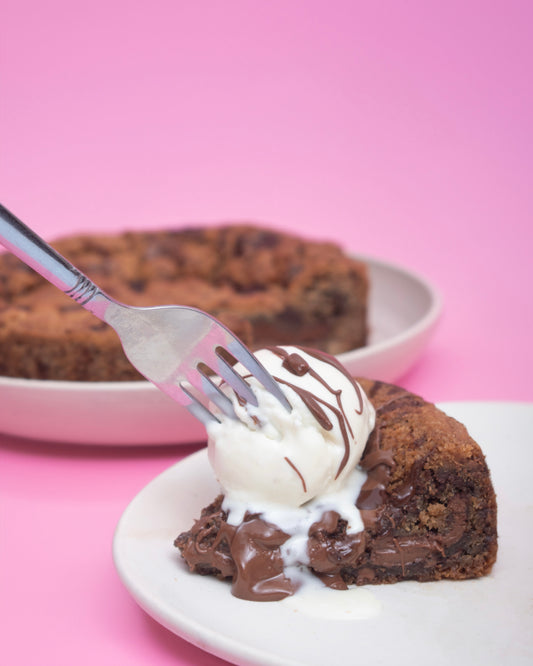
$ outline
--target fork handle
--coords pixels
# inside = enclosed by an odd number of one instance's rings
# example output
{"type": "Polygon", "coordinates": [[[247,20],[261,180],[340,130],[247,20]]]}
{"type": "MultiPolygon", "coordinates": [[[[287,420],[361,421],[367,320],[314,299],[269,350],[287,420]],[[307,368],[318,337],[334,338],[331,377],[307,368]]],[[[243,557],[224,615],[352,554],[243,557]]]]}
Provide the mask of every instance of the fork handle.
{"type": "Polygon", "coordinates": [[[0,203],[0,242],[11,252],[51,283],[99,318],[103,319],[108,306],[111,302],[108,296],[95,284],[26,225],[0,203]]]}

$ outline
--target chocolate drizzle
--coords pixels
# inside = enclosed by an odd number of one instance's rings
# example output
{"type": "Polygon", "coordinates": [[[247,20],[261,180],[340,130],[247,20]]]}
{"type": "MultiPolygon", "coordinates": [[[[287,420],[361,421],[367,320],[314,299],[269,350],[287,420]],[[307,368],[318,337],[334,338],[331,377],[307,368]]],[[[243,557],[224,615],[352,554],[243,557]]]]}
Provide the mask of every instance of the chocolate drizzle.
{"type": "MultiPolygon", "coordinates": [[[[291,388],[296,393],[297,393],[311,413],[323,429],[328,431],[332,430],[333,425],[324,410],[320,404],[330,408],[338,417],[343,435],[346,430],[345,421],[340,411],[332,405],[317,396],[311,392],[295,385],[278,377],[274,377],[276,381],[291,388]]],[[[344,438],[346,442],[345,446],[348,445],[347,434],[344,438]]]]}
{"type": "MultiPolygon", "coordinates": [[[[332,411],[336,418],[342,434],[344,446],[344,454],[337,470],[335,478],[338,478],[348,463],[350,452],[350,437],[353,438],[353,432],[342,403],[342,390],[331,387],[309,364],[304,357],[295,352],[289,353],[285,348],[273,346],[266,348],[282,359],[282,367],[296,376],[301,377],[308,374],[323,385],[335,398],[336,406],[320,398],[316,394],[275,376],[276,381],[289,387],[296,392],[322,428],[329,431],[334,427],[321,404],[332,411]]],[[[357,414],[362,415],[364,404],[362,392],[358,384],[338,361],[335,357],[325,353],[305,348],[300,348],[303,352],[322,362],[327,363],[341,372],[350,382],[357,394],[359,405],[355,410],[357,414]]]]}
{"type": "Polygon", "coordinates": [[[369,437],[364,455],[359,464],[362,469],[367,473],[367,477],[362,487],[356,503],[357,508],[361,510],[374,510],[383,503],[386,493],[386,489],[389,479],[391,469],[394,463],[392,451],[388,451],[380,449],[380,434],[379,427],[376,427],[369,437]]]}
{"type": "MultiPolygon", "coordinates": [[[[387,495],[386,489],[389,483],[391,471],[394,466],[394,458],[392,449],[383,449],[381,445],[381,422],[384,415],[396,409],[407,406],[412,400],[413,396],[402,390],[397,390],[395,386],[390,388],[396,389],[389,399],[376,408],[376,426],[370,435],[362,458],[359,465],[367,474],[367,479],[363,485],[356,503],[357,508],[364,512],[363,518],[372,515],[368,511],[373,511],[383,504],[387,495]]],[[[414,489],[414,481],[419,467],[412,470],[405,488],[405,497],[410,497],[414,489]]],[[[377,388],[388,385],[377,382],[373,386],[375,394],[377,388]]],[[[397,500],[401,504],[404,498],[398,496],[397,500]]],[[[419,461],[418,465],[423,464],[419,461]]]]}
{"type": "Polygon", "coordinates": [[[284,459],[289,465],[296,473],[300,479],[301,481],[304,493],[308,492],[307,491],[307,488],[305,480],[302,474],[295,464],[287,457],[285,455],[284,459]]]}

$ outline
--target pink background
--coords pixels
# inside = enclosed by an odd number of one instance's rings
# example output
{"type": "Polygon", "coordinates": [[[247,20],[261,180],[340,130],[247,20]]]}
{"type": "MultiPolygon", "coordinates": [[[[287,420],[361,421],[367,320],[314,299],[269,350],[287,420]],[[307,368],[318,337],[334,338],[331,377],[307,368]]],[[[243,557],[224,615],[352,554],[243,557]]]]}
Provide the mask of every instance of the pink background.
{"type": "MultiPolygon", "coordinates": [[[[47,238],[79,230],[138,228],[251,220],[342,243],[347,249],[398,263],[423,274],[439,287],[446,307],[436,334],[418,363],[399,383],[433,400],[533,400],[531,338],[533,331],[532,252],[532,4],[526,0],[425,2],[273,1],[121,1],[3,0],[0,10],[0,201],[47,238]]],[[[211,665],[224,663],[161,628],[136,606],[118,580],[110,558],[114,527],[129,500],[151,479],[193,448],[121,450],[38,444],[0,436],[0,580],[1,664],[46,664],[211,665]]]]}

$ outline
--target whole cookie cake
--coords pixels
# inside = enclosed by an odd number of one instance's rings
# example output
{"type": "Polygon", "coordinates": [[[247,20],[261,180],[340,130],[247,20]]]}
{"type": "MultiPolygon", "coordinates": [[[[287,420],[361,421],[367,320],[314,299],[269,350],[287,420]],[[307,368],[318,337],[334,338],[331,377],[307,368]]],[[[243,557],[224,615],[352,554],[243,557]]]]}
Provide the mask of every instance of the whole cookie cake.
{"type": "MultiPolygon", "coordinates": [[[[365,264],[350,258],[335,244],[309,241],[290,234],[250,225],[229,225],[219,227],[124,233],[117,235],[80,235],[53,242],[54,248],[114,298],[129,305],[145,306],[175,304],[197,307],[216,316],[252,349],[273,344],[294,344],[309,345],[336,354],[365,345],[367,338],[368,275],[365,264]]],[[[122,381],[142,378],[126,359],[115,332],[51,285],[12,255],[0,254],[0,375],[26,378],[95,381],[122,381]]]]}

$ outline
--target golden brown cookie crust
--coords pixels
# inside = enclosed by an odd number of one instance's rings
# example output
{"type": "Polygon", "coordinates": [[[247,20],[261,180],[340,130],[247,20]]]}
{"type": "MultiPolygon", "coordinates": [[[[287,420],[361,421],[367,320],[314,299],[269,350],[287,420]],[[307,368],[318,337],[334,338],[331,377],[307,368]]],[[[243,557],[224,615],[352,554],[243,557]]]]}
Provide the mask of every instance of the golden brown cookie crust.
{"type": "MultiPolygon", "coordinates": [[[[143,306],[174,304],[194,306],[214,314],[253,349],[272,344],[295,344],[311,346],[336,354],[365,345],[367,336],[368,275],[365,264],[347,257],[335,244],[308,241],[293,235],[250,225],[227,225],[218,227],[123,233],[118,235],[83,235],[62,239],[52,245],[110,295],[127,304],[143,306]]],[[[0,255],[0,376],[91,381],[115,381],[141,379],[124,355],[115,332],[76,304],[12,255],[0,255]]]]}

